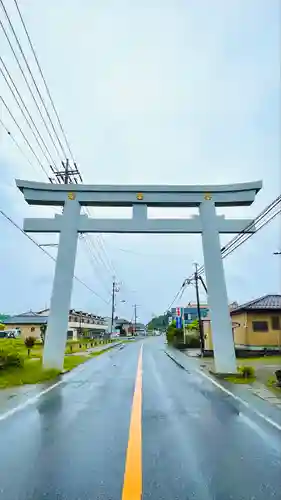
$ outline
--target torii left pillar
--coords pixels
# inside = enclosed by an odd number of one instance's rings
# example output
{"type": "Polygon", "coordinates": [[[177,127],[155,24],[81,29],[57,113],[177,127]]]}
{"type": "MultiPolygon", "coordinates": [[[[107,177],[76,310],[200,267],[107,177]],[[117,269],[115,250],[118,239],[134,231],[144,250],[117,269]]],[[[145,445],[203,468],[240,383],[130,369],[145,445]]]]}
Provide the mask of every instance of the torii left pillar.
{"type": "Polygon", "coordinates": [[[67,338],[69,312],[71,297],[74,271],[78,237],[78,228],[81,205],[76,199],[74,194],[71,192],[64,205],[64,209],[61,224],[60,234],[53,286],[51,298],[50,313],[46,334],[43,357],[43,365],[44,369],[52,369],[63,370],[65,346],[67,338]]]}

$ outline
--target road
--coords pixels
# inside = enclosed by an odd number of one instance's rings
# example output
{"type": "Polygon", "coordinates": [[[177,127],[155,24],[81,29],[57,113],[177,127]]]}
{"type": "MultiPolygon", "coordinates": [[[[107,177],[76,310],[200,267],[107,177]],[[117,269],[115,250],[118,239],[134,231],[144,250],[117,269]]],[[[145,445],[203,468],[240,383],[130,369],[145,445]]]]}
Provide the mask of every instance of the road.
{"type": "Polygon", "coordinates": [[[4,415],[0,421],[0,499],[7,500],[173,500],[265,500],[281,498],[281,432],[246,408],[241,411],[237,402],[192,369],[188,372],[178,367],[165,353],[163,338],[149,338],[108,352],[85,363],[65,377],[61,383],[18,411],[4,415]]]}

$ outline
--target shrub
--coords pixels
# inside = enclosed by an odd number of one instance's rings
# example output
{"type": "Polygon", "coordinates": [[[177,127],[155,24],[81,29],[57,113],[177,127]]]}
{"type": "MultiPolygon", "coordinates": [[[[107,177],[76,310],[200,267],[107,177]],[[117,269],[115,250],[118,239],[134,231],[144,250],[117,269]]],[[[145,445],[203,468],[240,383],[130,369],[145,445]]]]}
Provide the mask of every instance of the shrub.
{"type": "Polygon", "coordinates": [[[201,346],[199,337],[195,335],[188,335],[186,338],[186,346],[190,348],[200,348],[200,346],[201,346]]]}
{"type": "Polygon", "coordinates": [[[1,349],[0,350],[0,369],[5,369],[11,367],[22,367],[24,362],[22,357],[20,355],[16,350],[12,350],[3,348],[1,349]]]}
{"type": "Polygon", "coordinates": [[[174,340],[175,330],[174,326],[172,325],[170,325],[167,330],[166,335],[167,340],[168,344],[172,344],[174,340]]]}
{"type": "Polygon", "coordinates": [[[242,374],[243,378],[254,378],[255,376],[255,369],[253,367],[249,366],[240,366],[239,368],[238,366],[238,371],[242,374]]]}
{"type": "Polygon", "coordinates": [[[25,338],[24,342],[26,347],[28,351],[28,357],[30,354],[30,352],[32,348],[33,348],[36,341],[36,338],[32,337],[33,336],[29,336],[25,338]]]}

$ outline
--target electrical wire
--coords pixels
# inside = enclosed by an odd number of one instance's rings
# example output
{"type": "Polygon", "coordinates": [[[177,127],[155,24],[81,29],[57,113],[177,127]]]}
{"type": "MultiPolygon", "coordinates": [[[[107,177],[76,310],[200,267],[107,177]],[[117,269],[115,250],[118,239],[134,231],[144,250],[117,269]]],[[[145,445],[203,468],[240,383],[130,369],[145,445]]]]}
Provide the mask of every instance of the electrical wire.
{"type": "Polygon", "coordinates": [[[14,28],[4,4],[3,0],[0,0],[1,5],[6,17],[9,24],[11,30],[17,43],[19,49],[23,58],[34,85],[41,101],[52,128],[55,136],[65,157],[67,157],[67,155],[58,135],[55,128],[50,115],[46,106],[44,100],[31,70],[28,62],[25,55],[20,42],[18,38],[14,28]]]}
{"type": "Polygon", "coordinates": [[[29,141],[22,130],[20,126],[13,115],[5,101],[1,95],[0,98],[8,112],[13,121],[21,133],[25,141],[29,147],[33,154],[37,160],[41,168],[44,172],[47,177],[49,178],[48,174],[44,166],[35,152],[29,141]]]}
{"type": "Polygon", "coordinates": [[[17,0],[14,0],[14,2],[23,26],[25,32],[31,49],[35,60],[39,71],[45,86],[46,91],[50,100],[53,110],[55,114],[62,133],[66,144],[70,154],[72,161],[75,162],[72,151],[65,132],[62,123],[60,119],[56,108],[44,75],[40,64],[37,56],[32,42],[27,28],[20,10],[17,0]]]}
{"type": "MultiPolygon", "coordinates": [[[[281,206],[278,208],[281,202],[281,195],[274,200],[249,224],[245,227],[243,231],[227,243],[221,250],[222,259],[223,259],[232,253],[244,243],[258,232],[270,222],[278,215],[281,214],[281,206]],[[277,210],[266,219],[264,218],[269,215],[277,206],[277,210]],[[245,232],[255,228],[255,229],[252,233],[245,232]],[[257,227],[254,227],[258,224],[261,224],[257,227]]],[[[180,289],[175,296],[168,308],[167,311],[169,311],[177,299],[182,290],[184,290],[190,283],[194,275],[192,274],[189,278],[185,279],[180,289]]],[[[198,277],[204,273],[204,266],[201,266],[198,270],[198,277]]]]}
{"type": "Polygon", "coordinates": [[[95,255],[92,251],[89,245],[88,246],[89,241],[84,238],[82,240],[84,244],[84,247],[86,251],[87,255],[92,266],[94,272],[97,277],[103,286],[106,291],[106,292],[110,294],[111,292],[107,286],[105,285],[105,281],[100,274],[100,272],[99,267],[95,267],[94,261],[96,262],[98,266],[99,266],[99,263],[95,255]]]}
{"type": "Polygon", "coordinates": [[[28,162],[30,166],[34,169],[36,168],[32,163],[21,147],[12,134],[8,129],[3,121],[0,116],[0,122],[3,127],[11,139],[22,154],[28,162]]]}
{"type": "MultiPolygon", "coordinates": [[[[0,55],[0,60],[10,80],[11,84],[9,82],[2,68],[0,68],[2,74],[17,104],[25,118],[27,122],[29,127],[32,131],[34,136],[35,136],[34,132],[30,124],[31,122],[41,141],[46,151],[49,156],[48,162],[53,164],[55,168],[56,161],[53,158],[47,145],[38,129],[38,128],[31,115],[12,77],[2,57],[0,55]],[[30,122],[29,122],[25,115],[23,110],[17,100],[19,99],[27,115],[28,115],[30,122]],[[12,83],[13,89],[11,86],[12,83]],[[14,87],[15,93],[13,90],[14,87]],[[15,94],[16,91],[17,97],[15,94]],[[18,99],[17,98],[18,95],[18,99]]],[[[37,137],[36,139],[37,143],[38,141],[37,137]]],[[[45,157],[45,153],[43,153],[45,157]]]]}
{"type": "MultiPolygon", "coordinates": [[[[10,40],[6,30],[0,18],[0,25],[3,31],[11,49],[14,56],[17,62],[17,64],[19,68],[33,100],[39,113],[47,131],[51,141],[56,151],[59,158],[61,156],[56,144],[55,143],[51,133],[48,126],[35,97],[32,89],[27,79],[21,64],[17,55],[10,40]]],[[[0,0],[1,3],[2,0],[0,0]]]]}
{"type": "MultiPolygon", "coordinates": [[[[254,235],[257,231],[256,226],[267,216],[280,204],[281,200],[281,195],[277,196],[270,204],[263,209],[261,213],[238,234],[233,238],[224,246],[221,248],[222,256],[227,252],[233,247],[237,248],[237,243],[245,241],[250,237],[254,235]],[[247,232],[253,230],[252,234],[247,232]]],[[[203,274],[204,270],[203,264],[198,270],[199,275],[203,274]]],[[[193,275],[192,275],[187,279],[191,279],[193,275]]],[[[228,255],[229,253],[225,254],[228,255]]]]}
{"type": "MultiPolygon", "coordinates": [[[[31,236],[24,232],[22,228],[9,216],[1,209],[0,210],[0,214],[8,221],[17,229],[27,238],[33,243],[45,254],[55,262],[56,262],[56,258],[52,256],[49,252],[39,245],[31,236]]],[[[110,303],[107,301],[95,291],[90,287],[82,280],[75,275],[74,274],[74,278],[81,284],[90,291],[101,300],[107,304],[110,303]]]]}
{"type": "MultiPolygon", "coordinates": [[[[48,86],[38,59],[25,23],[17,2],[14,0],[22,24],[30,46],[49,98],[67,146],[74,163],[73,155],[63,127],[57,111],[48,86]]],[[[48,117],[57,140],[65,156],[67,155],[58,136],[38,86],[33,75],[27,60],[8,13],[2,0],[0,0],[1,5],[18,46],[34,85],[48,117]]],[[[3,24],[0,19],[0,24],[11,49],[19,67],[26,84],[29,90],[52,142],[59,157],[60,155],[44,118],[25,75],[20,62],[15,52],[11,42],[3,24]]],[[[106,252],[102,235],[99,235],[96,240],[101,250],[101,254],[95,247],[95,250],[104,267],[111,273],[112,272],[116,274],[114,267],[106,252]],[[101,256],[102,252],[105,256],[105,258],[101,256]]],[[[91,239],[87,238],[90,243],[93,248],[93,243],[91,239]]],[[[53,163],[55,167],[54,160],[53,163]]]]}
{"type": "MultiPolygon", "coordinates": [[[[48,163],[48,164],[52,164],[52,162],[55,166],[55,162],[50,153],[46,145],[46,144],[37,128],[27,108],[24,103],[24,102],[19,93],[18,93],[24,106],[24,108],[23,108],[11,86],[5,74],[2,69],[3,68],[0,68],[0,72],[1,72],[9,89],[13,96],[18,106],[34,137],[41,151],[48,163]],[[35,128],[41,139],[49,156],[47,156],[45,151],[43,150],[42,146],[37,137],[26,114],[25,110],[26,110],[32,122],[33,126],[35,126],[35,128]]],[[[13,83],[14,86],[17,92],[18,92],[17,88],[14,83],[9,72],[8,73],[8,74],[13,83]]],[[[3,64],[3,61],[1,57],[0,55],[0,59],[3,64]]],[[[5,65],[4,63],[5,70],[8,71],[5,65]]]]}

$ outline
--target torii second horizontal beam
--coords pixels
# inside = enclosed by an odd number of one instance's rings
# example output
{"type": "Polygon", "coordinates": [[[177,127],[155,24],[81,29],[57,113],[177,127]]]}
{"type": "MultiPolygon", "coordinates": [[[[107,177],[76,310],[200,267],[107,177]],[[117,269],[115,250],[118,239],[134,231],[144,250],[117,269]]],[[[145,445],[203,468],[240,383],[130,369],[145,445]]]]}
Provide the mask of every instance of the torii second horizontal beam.
{"type": "MultiPolygon", "coordinates": [[[[202,226],[199,215],[189,219],[133,219],[96,219],[81,215],[79,221],[77,232],[82,233],[191,233],[195,234],[202,233],[202,226]]],[[[55,218],[28,218],[24,220],[24,232],[34,232],[59,233],[63,218],[61,215],[56,215],[55,218]]],[[[230,234],[243,232],[247,233],[251,233],[255,232],[254,221],[250,219],[226,219],[222,216],[217,216],[217,227],[220,233],[230,234]]]]}

